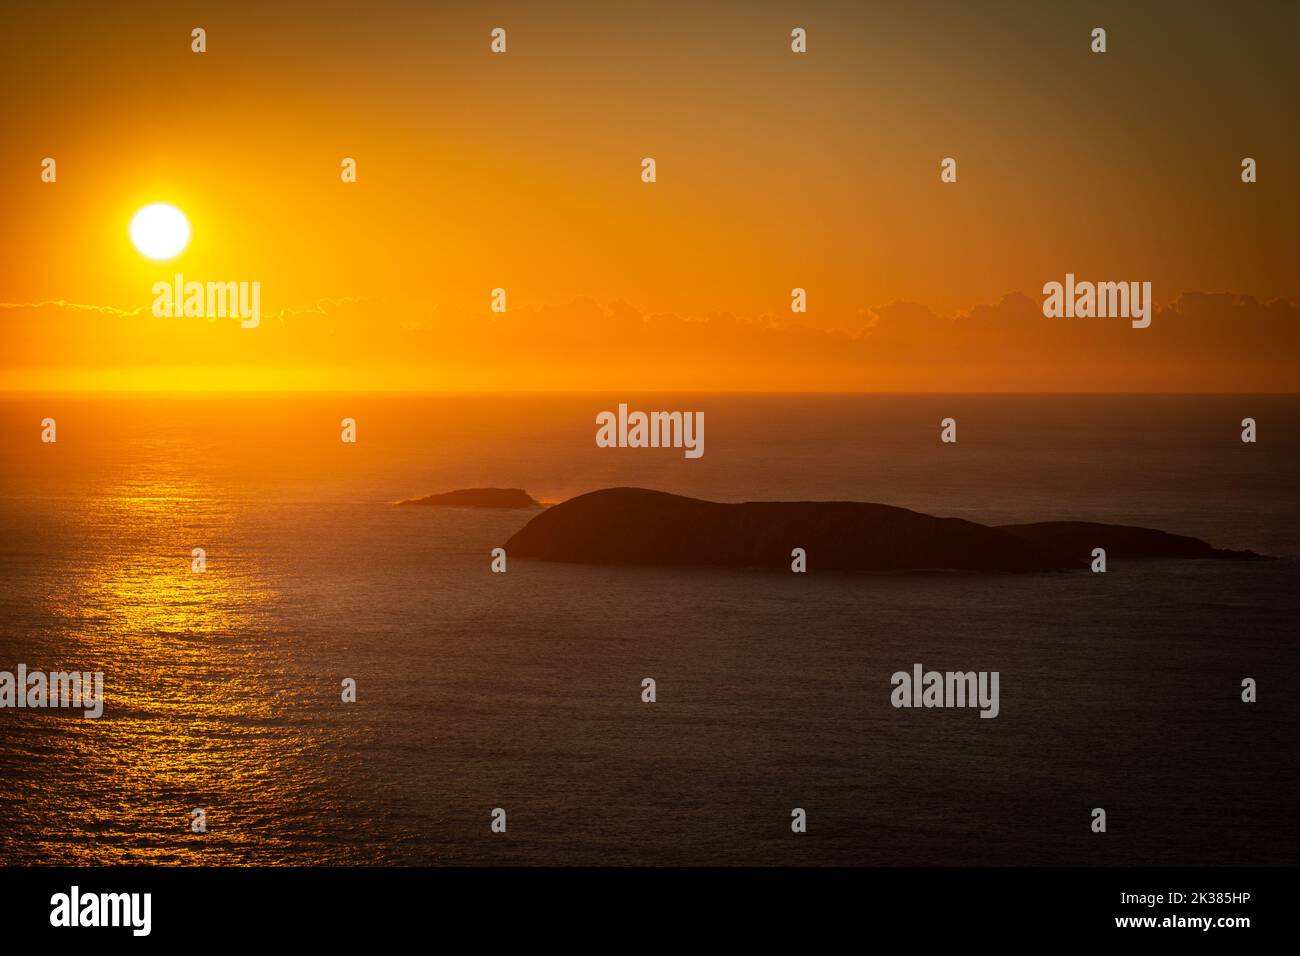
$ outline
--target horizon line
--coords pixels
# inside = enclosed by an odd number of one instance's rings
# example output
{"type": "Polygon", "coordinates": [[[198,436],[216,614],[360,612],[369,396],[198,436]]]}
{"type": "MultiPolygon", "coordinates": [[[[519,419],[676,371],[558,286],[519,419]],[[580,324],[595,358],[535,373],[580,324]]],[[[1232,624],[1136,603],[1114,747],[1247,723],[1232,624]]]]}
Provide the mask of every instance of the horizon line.
{"type": "Polygon", "coordinates": [[[1013,396],[1166,396],[1175,397],[1242,396],[1300,396],[1300,391],[1244,391],[1222,390],[1211,391],[1125,390],[910,390],[706,389],[599,388],[577,389],[431,389],[419,390],[348,388],[278,389],[256,388],[175,389],[159,388],[0,388],[0,397],[55,394],[95,396],[143,395],[199,396],[206,395],[310,395],[361,394],[381,396],[395,396],[600,395],[621,392],[631,395],[681,395],[836,396],[968,395],[1013,396]]]}

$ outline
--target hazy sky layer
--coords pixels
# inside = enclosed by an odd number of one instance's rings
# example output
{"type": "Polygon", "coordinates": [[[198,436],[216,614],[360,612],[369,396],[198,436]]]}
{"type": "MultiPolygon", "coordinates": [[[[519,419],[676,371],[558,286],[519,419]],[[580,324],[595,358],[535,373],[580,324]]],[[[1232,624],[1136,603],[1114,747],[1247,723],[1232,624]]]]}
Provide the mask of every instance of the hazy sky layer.
{"type": "Polygon", "coordinates": [[[636,384],[705,387],[817,387],[941,387],[946,376],[996,367],[986,388],[1012,390],[1075,367],[1079,343],[1148,385],[1210,390],[1284,379],[1294,368],[1270,352],[1294,345],[1287,318],[1244,328],[1230,298],[1206,300],[1225,309],[1179,339],[1089,319],[1053,332],[1030,368],[1004,359],[1012,327],[964,339],[969,352],[937,362],[953,329],[920,319],[880,349],[879,321],[902,301],[945,321],[1064,278],[1151,281],[1156,302],[1169,307],[1190,291],[1300,301],[1296,4],[862,3],[448,4],[444,3],[5,4],[0,16],[2,303],[60,300],[133,313],[0,309],[0,386],[253,386],[266,376],[306,387],[382,387],[389,368],[409,387],[492,387],[529,380],[555,340],[584,343],[553,387],[581,387],[639,369],[636,384]],[[261,282],[264,325],[235,342],[203,321],[151,317],[152,282],[179,272],[188,279],[261,282]],[[146,261],[126,238],[131,213],[149,201],[173,202],[191,218],[190,248],[171,264],[146,261]],[[660,316],[653,363],[617,352],[609,315],[660,316]],[[786,362],[790,338],[841,333],[860,348],[786,362]],[[1201,382],[1227,349],[1235,378],[1201,382]],[[488,316],[492,288],[507,289],[509,316],[488,316]],[[508,54],[489,53],[489,30],[507,28],[508,54]],[[807,288],[808,314],[790,314],[790,289],[807,288]],[[339,161],[356,157],[359,182],[340,183],[339,161]],[[790,53],[792,27],[808,30],[808,54],[790,53]],[[943,157],[958,160],[958,183],[939,183],[943,157]],[[1108,29],[1108,53],[1089,52],[1094,26],[1108,29]],[[207,28],[208,53],[190,52],[192,27],[207,28]],[[41,183],[40,160],[57,158],[58,183],[41,183]],[[1240,161],[1258,160],[1259,183],[1241,183],[1240,161]],[[658,182],[640,182],[644,156],[658,161],[658,182]],[[481,326],[494,322],[516,334],[504,343],[481,326]]]}

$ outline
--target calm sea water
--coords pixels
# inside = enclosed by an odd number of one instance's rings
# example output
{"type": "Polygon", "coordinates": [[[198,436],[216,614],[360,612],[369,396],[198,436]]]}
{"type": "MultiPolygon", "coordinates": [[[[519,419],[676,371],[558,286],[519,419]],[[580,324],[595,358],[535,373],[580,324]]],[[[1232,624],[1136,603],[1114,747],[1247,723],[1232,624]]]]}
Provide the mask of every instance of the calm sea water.
{"type": "Polygon", "coordinates": [[[0,668],[104,670],[108,705],[98,722],[56,711],[0,710],[0,863],[757,863],[761,864],[1296,863],[1300,842],[1291,804],[1300,784],[1296,558],[1300,555],[1300,401],[1293,397],[803,396],[270,396],[11,396],[0,401],[0,668]],[[529,518],[526,513],[392,507],[398,499],[471,485],[519,486],[547,502],[624,483],[724,500],[855,498],[990,522],[1078,518],[1148,525],[1290,558],[1268,563],[1112,561],[1108,575],[844,577],[788,574],[593,568],[511,560],[507,575],[490,574],[489,555],[529,518]],[[705,410],[705,457],[689,462],[676,450],[597,450],[594,415],[624,400],[639,408],[705,410]],[[888,677],[917,662],[934,669],[1001,671],[1001,716],[981,721],[974,710],[894,710],[888,677]],[[956,417],[960,442],[940,445],[938,421],[956,417]],[[208,834],[188,832],[192,807],[207,809],[208,834]],[[357,445],[339,442],[339,420],[358,420],[357,445]],[[1258,444],[1238,440],[1244,416],[1259,420],[1258,444]],[[40,420],[57,419],[58,444],[40,444],[40,420]],[[807,809],[808,833],[790,834],[791,808],[807,809]],[[1108,833],[1089,832],[1091,808],[1107,809],[1108,833]],[[489,832],[493,807],[508,810],[507,834],[489,832]],[[1240,702],[1240,681],[1258,680],[1259,703],[1240,702]],[[342,678],[357,679],[357,704],[339,702],[342,678]],[[639,702],[645,676],[657,679],[658,703],[639,702]],[[207,549],[207,573],[190,572],[193,547],[207,549]]]}

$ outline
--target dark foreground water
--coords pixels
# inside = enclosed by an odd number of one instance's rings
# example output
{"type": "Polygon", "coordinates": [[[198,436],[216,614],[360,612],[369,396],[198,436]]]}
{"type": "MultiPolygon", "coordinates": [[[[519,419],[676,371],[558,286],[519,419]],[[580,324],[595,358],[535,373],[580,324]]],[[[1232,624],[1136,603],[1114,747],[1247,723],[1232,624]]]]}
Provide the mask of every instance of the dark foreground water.
{"type": "Polygon", "coordinates": [[[1300,554],[1300,401],[1265,397],[348,397],[17,397],[0,401],[0,669],[104,670],[108,703],[99,721],[57,711],[0,710],[0,863],[363,863],[1296,863],[1300,839],[1292,808],[1300,784],[1296,561],[1112,563],[1107,575],[843,577],[788,574],[587,568],[511,560],[505,576],[489,572],[489,553],[527,520],[527,513],[392,508],[399,498],[472,485],[520,486],[551,502],[608,484],[636,484],[723,500],[849,497],[992,522],[1074,517],[1142,524],[1290,557],[1300,554]],[[597,450],[593,416],[623,399],[640,408],[706,410],[706,455],[693,462],[670,450],[597,450]],[[1000,671],[1000,717],[980,720],[977,711],[893,709],[889,676],[918,662],[928,669],[1000,671]],[[938,420],[958,418],[959,444],[939,445],[938,420]],[[338,441],[341,417],[358,419],[358,445],[338,441]],[[1245,415],[1260,420],[1260,443],[1239,442],[1245,415]],[[58,420],[58,444],[38,442],[43,417],[58,420]],[[206,808],[209,833],[188,832],[193,807],[206,808]],[[342,678],[357,679],[359,703],[340,702],[342,678]],[[1259,682],[1259,703],[1240,702],[1243,677],[1259,682]],[[808,811],[808,833],[789,832],[793,807],[808,811]],[[1089,831],[1092,808],[1106,808],[1108,833],[1089,831]],[[190,571],[191,548],[207,549],[207,573],[190,571]],[[489,831],[492,808],[507,810],[507,833],[489,831]],[[657,680],[658,702],[641,703],[642,678],[657,680]]]}

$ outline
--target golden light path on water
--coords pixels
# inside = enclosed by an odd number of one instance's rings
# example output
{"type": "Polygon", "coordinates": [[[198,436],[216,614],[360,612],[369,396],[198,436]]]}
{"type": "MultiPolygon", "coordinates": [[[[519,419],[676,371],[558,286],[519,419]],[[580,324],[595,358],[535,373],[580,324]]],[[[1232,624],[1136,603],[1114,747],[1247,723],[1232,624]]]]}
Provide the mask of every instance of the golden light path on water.
{"type": "MultiPolygon", "coordinates": [[[[1218,684],[1224,675],[1294,671],[1294,562],[1211,562],[1128,569],[1101,582],[1069,576],[851,578],[571,566],[511,559],[510,574],[492,575],[486,558],[529,518],[509,511],[392,507],[413,494],[500,482],[555,501],[594,487],[653,486],[706,498],[881,500],[924,511],[1003,522],[1054,514],[1059,498],[1080,518],[1113,519],[1117,501],[1142,524],[1196,534],[1221,545],[1297,555],[1295,442],[1265,443],[1251,471],[1212,450],[1238,399],[1100,398],[963,398],[997,436],[956,480],[931,429],[950,397],[698,398],[739,437],[717,429],[702,470],[681,457],[610,459],[591,440],[591,397],[532,398],[525,418],[516,399],[228,396],[30,397],[0,402],[0,669],[104,671],[104,717],[31,709],[0,711],[0,864],[733,863],[760,864],[1178,863],[1254,858],[1285,864],[1294,847],[1276,838],[1291,817],[1290,712],[1263,726],[1218,684]],[[995,661],[1012,696],[997,720],[905,721],[889,703],[887,674],[912,661],[995,661]],[[1062,839],[1062,807],[1123,777],[1153,814],[1130,843],[1099,845],[1085,824],[1062,839]],[[1178,725],[1195,748],[1154,753],[1131,734],[1134,718],[1152,732],[1178,725]],[[790,796],[818,810],[806,840],[788,840],[790,796]],[[1256,824],[1231,834],[1205,824],[1247,804],[1256,824]],[[497,805],[510,809],[510,838],[490,834],[487,814],[497,805]],[[1140,421],[1182,416],[1155,448],[1140,421]],[[41,445],[36,425],[49,413],[59,419],[59,444],[41,445]],[[338,441],[342,416],[362,423],[360,446],[338,441]],[[641,677],[659,680],[660,706],[640,704],[641,677]],[[340,703],[340,678],[356,677],[359,702],[340,703]],[[207,809],[208,833],[190,833],[191,809],[207,809]],[[192,548],[206,548],[207,571],[191,571],[192,548]],[[1099,749],[1078,744],[1099,737],[1129,744],[1099,749]],[[1153,665],[1166,691],[1150,694],[1153,665]]],[[[1255,398],[1286,435],[1300,434],[1294,398],[1255,398]]]]}
{"type": "Polygon", "coordinates": [[[56,795],[29,792],[26,805],[45,818],[35,823],[47,843],[45,860],[62,863],[230,863],[277,860],[276,844],[289,836],[282,820],[293,815],[297,789],[311,783],[310,736],[282,716],[303,682],[291,679],[271,632],[271,612],[277,595],[257,554],[231,553],[239,504],[188,478],[154,475],[125,481],[90,500],[78,524],[92,536],[70,554],[65,572],[47,581],[44,600],[65,626],[51,667],[105,672],[105,713],[97,721],[55,712],[24,712],[25,720],[37,729],[38,766],[60,765],[66,780],[56,795]],[[204,808],[211,833],[200,835],[190,831],[194,808],[204,808]],[[189,544],[207,547],[207,571],[194,571],[189,544]]]}

